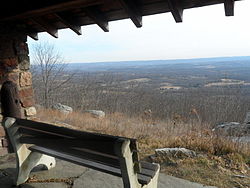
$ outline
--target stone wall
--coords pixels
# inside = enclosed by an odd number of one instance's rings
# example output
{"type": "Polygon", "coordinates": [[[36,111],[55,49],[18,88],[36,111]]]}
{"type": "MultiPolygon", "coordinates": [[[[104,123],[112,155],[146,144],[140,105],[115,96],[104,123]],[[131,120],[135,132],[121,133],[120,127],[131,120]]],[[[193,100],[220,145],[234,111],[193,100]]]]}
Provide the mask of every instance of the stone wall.
{"type": "MultiPolygon", "coordinates": [[[[3,83],[8,80],[13,82],[17,84],[18,89],[22,108],[22,118],[28,118],[33,116],[36,114],[36,110],[34,107],[34,101],[32,85],[32,76],[29,70],[30,66],[29,53],[27,42],[27,37],[24,30],[21,26],[5,26],[7,25],[1,26],[0,24],[0,88],[3,83]]],[[[6,141],[4,138],[5,133],[1,125],[0,128],[0,155],[6,153],[6,148],[1,147],[6,145],[6,141]]],[[[2,121],[2,115],[0,115],[0,121],[2,121]]]]}

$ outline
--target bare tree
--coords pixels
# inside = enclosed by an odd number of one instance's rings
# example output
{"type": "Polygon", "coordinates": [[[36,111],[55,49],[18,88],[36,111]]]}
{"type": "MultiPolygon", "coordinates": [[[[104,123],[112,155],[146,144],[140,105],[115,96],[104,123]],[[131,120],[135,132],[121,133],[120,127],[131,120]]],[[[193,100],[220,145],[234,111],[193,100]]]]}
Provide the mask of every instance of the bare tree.
{"type": "Polygon", "coordinates": [[[73,74],[69,74],[66,70],[67,65],[64,60],[63,55],[62,57],[61,53],[56,50],[54,45],[47,42],[42,42],[44,43],[39,43],[35,44],[32,48],[32,61],[31,59],[32,64],[33,82],[37,82],[34,85],[38,87],[33,89],[38,90],[38,92],[36,92],[42,100],[38,100],[47,108],[51,105],[52,100],[52,96],[57,90],[61,88],[72,78],[73,74]]]}

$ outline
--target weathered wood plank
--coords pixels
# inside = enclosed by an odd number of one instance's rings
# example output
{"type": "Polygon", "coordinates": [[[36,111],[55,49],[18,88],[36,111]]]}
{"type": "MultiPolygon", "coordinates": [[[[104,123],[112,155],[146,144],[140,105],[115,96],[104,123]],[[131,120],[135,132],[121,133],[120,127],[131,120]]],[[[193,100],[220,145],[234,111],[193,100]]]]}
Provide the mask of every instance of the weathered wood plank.
{"type": "Polygon", "coordinates": [[[139,174],[137,175],[139,183],[143,185],[144,185],[148,184],[151,180],[151,178],[147,176],[141,175],[143,174],[139,174]]]}
{"type": "Polygon", "coordinates": [[[154,171],[155,171],[159,168],[158,167],[156,164],[148,163],[150,162],[140,161],[141,167],[141,168],[148,169],[154,171]]]}
{"type": "Polygon", "coordinates": [[[54,139],[69,138],[73,138],[72,136],[68,136],[58,133],[54,133],[41,130],[29,128],[21,126],[17,126],[19,127],[19,132],[24,135],[28,135],[33,136],[37,138],[52,139],[50,138],[54,139]]]}
{"type": "Polygon", "coordinates": [[[121,173],[120,169],[106,165],[95,162],[78,157],[73,155],[60,152],[50,149],[42,147],[36,146],[32,146],[28,148],[31,149],[29,150],[49,155],[55,157],[59,159],[65,160],[73,163],[97,170],[120,177],[121,177],[121,173]]]}
{"type": "MultiPolygon", "coordinates": [[[[80,138],[84,140],[92,140],[99,141],[97,140],[106,141],[115,141],[119,138],[121,138],[121,137],[103,134],[86,132],[77,130],[75,130],[63,127],[60,127],[49,124],[39,122],[35,122],[30,120],[23,119],[19,119],[17,118],[16,120],[17,124],[23,127],[25,127],[39,130],[53,133],[58,134],[60,134],[71,137],[80,138]]],[[[127,138],[126,139],[134,140],[136,139],[127,138]]]]}
{"type": "Polygon", "coordinates": [[[64,144],[66,143],[62,141],[58,142],[54,141],[53,143],[43,140],[43,142],[40,140],[28,138],[21,138],[20,141],[21,143],[25,143],[34,144],[37,146],[49,149],[54,151],[59,152],[81,158],[91,161],[99,163],[104,164],[115,167],[119,167],[119,161],[116,156],[113,156],[105,154],[92,152],[91,150],[84,150],[83,148],[73,147],[75,146],[72,147],[68,144],[64,144]],[[63,142],[63,146],[62,148],[62,144],[63,142]]]}
{"type": "Polygon", "coordinates": [[[146,176],[149,176],[150,178],[154,177],[154,176],[156,172],[156,171],[142,168],[140,173],[138,173],[146,176]]]}
{"type": "MultiPolygon", "coordinates": [[[[49,155],[55,157],[59,159],[65,160],[72,163],[80,165],[96,170],[116,176],[121,177],[122,177],[121,173],[121,169],[103,164],[102,164],[75,156],[69,154],[56,151],[42,147],[38,146],[33,146],[29,147],[30,150],[49,155]]],[[[144,185],[149,183],[151,180],[151,178],[147,175],[142,174],[138,174],[138,180],[140,183],[144,185]]]]}
{"type": "Polygon", "coordinates": [[[114,151],[114,142],[98,140],[98,141],[93,140],[89,140],[76,138],[61,138],[56,135],[54,138],[50,136],[54,136],[55,135],[51,135],[45,136],[47,135],[41,136],[37,136],[36,132],[35,134],[34,132],[34,136],[30,136],[24,135],[21,137],[21,141],[22,143],[31,144],[48,144],[46,143],[58,144],[59,147],[61,143],[64,143],[65,148],[66,147],[73,148],[73,147],[77,148],[81,148],[94,152],[98,152],[102,154],[102,155],[106,154],[107,155],[115,156],[114,151]]]}
{"type": "MultiPolygon", "coordinates": [[[[74,144],[78,144],[82,147],[92,150],[96,150],[104,153],[113,155],[114,154],[114,150],[113,145],[119,137],[115,136],[101,134],[86,132],[75,130],[70,129],[62,127],[59,127],[48,124],[21,119],[17,119],[17,124],[18,124],[20,128],[19,129],[20,132],[27,135],[34,136],[37,138],[46,139],[48,140],[53,138],[56,139],[68,138],[69,139],[74,139],[76,143],[74,144]],[[77,139],[79,142],[77,143],[77,139]]],[[[134,139],[128,138],[124,138],[131,140],[131,144],[137,141],[134,139]]],[[[137,151],[136,144],[135,145],[133,150],[137,151]]],[[[72,140],[68,142],[73,142],[72,140]]],[[[50,141],[53,142],[53,140],[50,141]]]]}

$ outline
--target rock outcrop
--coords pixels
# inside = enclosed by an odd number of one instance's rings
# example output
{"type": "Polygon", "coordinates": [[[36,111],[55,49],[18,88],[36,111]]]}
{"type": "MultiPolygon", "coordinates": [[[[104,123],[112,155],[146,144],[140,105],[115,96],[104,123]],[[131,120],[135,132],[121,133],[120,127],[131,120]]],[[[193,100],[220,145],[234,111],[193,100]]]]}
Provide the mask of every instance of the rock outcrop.
{"type": "Polygon", "coordinates": [[[65,105],[64,105],[60,103],[56,103],[58,104],[54,104],[52,107],[52,109],[53,109],[57,110],[66,115],[67,115],[73,112],[73,111],[72,107],[65,105]]]}
{"type": "Polygon", "coordinates": [[[104,112],[100,110],[86,110],[83,112],[91,114],[93,117],[101,118],[105,117],[105,112],[104,112]]]}
{"type": "Polygon", "coordinates": [[[215,126],[212,130],[217,134],[225,136],[230,138],[235,141],[242,142],[250,142],[250,112],[247,112],[246,115],[245,119],[243,123],[235,122],[226,122],[215,126]]]}
{"type": "Polygon", "coordinates": [[[244,122],[244,124],[250,124],[250,112],[247,112],[246,115],[244,122]]]}
{"type": "Polygon", "coordinates": [[[156,149],[155,151],[155,155],[156,157],[160,157],[177,158],[183,158],[192,157],[196,157],[196,153],[194,151],[184,148],[162,148],[160,149],[156,149]]]}
{"type": "Polygon", "coordinates": [[[218,134],[226,136],[235,136],[239,137],[244,136],[250,136],[250,124],[247,124],[243,123],[243,124],[236,122],[225,122],[227,123],[220,124],[216,126],[213,130],[214,131],[218,134]]]}

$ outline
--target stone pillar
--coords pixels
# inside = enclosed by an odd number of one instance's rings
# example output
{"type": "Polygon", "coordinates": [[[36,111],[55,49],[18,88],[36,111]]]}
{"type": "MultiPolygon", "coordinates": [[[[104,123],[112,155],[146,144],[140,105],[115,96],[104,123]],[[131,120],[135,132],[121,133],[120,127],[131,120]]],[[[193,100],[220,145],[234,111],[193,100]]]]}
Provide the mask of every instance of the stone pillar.
{"type": "MultiPolygon", "coordinates": [[[[6,81],[10,81],[14,82],[17,86],[20,98],[20,102],[22,107],[22,118],[30,118],[36,114],[36,110],[34,107],[34,101],[32,85],[32,76],[29,70],[30,67],[29,54],[27,42],[27,37],[24,31],[21,26],[9,26],[4,25],[4,26],[0,25],[0,89],[2,84],[6,81]]],[[[4,131],[0,125],[0,155],[6,150],[1,147],[5,145],[6,141],[3,139],[4,135],[4,131]]],[[[2,121],[2,114],[0,117],[0,121],[2,121]]]]}

